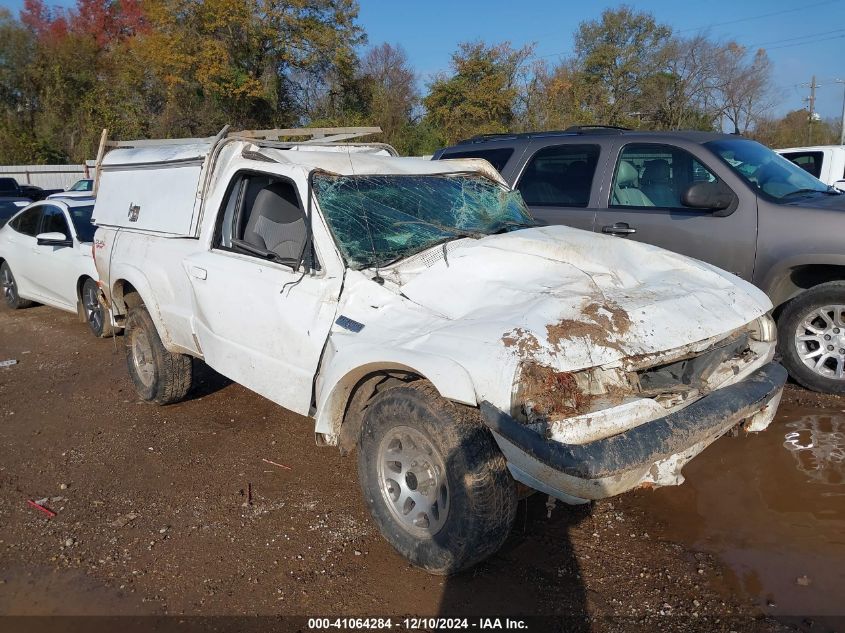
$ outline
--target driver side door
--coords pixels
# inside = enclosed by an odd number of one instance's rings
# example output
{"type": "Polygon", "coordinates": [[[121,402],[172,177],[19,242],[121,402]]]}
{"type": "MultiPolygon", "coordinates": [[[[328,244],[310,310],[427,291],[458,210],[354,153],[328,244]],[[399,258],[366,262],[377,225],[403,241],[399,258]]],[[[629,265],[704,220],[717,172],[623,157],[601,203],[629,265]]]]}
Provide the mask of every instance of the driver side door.
{"type": "Polygon", "coordinates": [[[692,183],[724,181],[719,171],[714,166],[687,150],[673,145],[649,143],[629,143],[619,147],[611,181],[608,185],[607,205],[597,211],[595,231],[656,245],[671,251],[702,260],[749,280],[753,275],[756,247],[757,219],[756,199],[732,187],[738,198],[738,207],[728,215],[720,216],[708,211],[687,207],[680,202],[684,191],[692,183]]]}
{"type": "Polygon", "coordinates": [[[222,374],[282,406],[304,415],[309,414],[314,379],[322,351],[334,319],[342,280],[325,274],[311,258],[309,221],[296,184],[291,180],[257,172],[238,172],[232,179],[222,203],[210,249],[187,257],[183,264],[193,292],[193,330],[207,364],[222,374]],[[301,252],[306,263],[295,264],[301,252]]]}

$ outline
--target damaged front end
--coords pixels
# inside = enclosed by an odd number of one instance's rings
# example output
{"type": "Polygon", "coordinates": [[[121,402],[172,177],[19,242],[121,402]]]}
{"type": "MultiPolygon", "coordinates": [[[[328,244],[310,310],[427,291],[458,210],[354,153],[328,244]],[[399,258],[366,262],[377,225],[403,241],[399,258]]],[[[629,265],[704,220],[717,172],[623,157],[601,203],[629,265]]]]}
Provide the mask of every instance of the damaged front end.
{"type": "Polygon", "coordinates": [[[483,401],[481,415],[506,457],[511,472],[516,480],[571,504],[616,495],[635,488],[682,484],[681,467],[714,441],[737,426],[752,433],[767,428],[775,413],[788,373],[772,360],[776,343],[772,320],[765,315],[748,326],[720,338],[664,353],[624,359],[610,365],[577,372],[560,372],[531,360],[523,363],[517,379],[510,413],[483,401]]]}

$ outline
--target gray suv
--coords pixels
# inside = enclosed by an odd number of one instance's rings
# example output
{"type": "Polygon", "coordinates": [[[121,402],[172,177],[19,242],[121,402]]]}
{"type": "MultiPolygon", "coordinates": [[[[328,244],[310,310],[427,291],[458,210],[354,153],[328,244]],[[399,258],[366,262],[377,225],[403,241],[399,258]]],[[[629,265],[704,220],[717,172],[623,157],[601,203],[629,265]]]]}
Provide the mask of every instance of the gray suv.
{"type": "Polygon", "coordinates": [[[437,152],[433,159],[477,157],[487,159],[522,195],[535,218],[542,224],[562,224],[653,244],[711,263],[754,283],[768,294],[774,305],[783,362],[794,379],[810,389],[832,393],[845,392],[845,196],[761,144],[739,136],[702,132],[645,132],[598,126],[572,128],[559,132],[478,136],[437,152]]]}

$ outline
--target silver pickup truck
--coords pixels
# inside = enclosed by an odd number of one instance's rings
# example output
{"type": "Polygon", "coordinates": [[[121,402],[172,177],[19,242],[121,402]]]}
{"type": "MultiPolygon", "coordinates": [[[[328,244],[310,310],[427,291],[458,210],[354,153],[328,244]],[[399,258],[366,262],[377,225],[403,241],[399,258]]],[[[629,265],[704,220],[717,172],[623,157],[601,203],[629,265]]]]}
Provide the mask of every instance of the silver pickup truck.
{"type": "Polygon", "coordinates": [[[128,371],[141,398],[163,405],[179,401],[191,389],[192,357],[284,407],[314,419],[317,443],[356,452],[363,496],[384,537],[411,562],[441,575],[465,568],[498,550],[507,536],[515,515],[519,482],[569,503],[583,503],[637,488],[681,484],[683,465],[729,430],[761,431],[773,418],[787,374],[773,359],[776,335],[767,297],[752,285],[707,264],[657,248],[566,227],[537,227],[521,199],[485,160],[439,162],[390,156],[382,148],[293,146],[232,132],[214,138],[179,142],[129,142],[104,154],[96,204],[95,256],[103,296],[116,328],[125,328],[128,371]]]}

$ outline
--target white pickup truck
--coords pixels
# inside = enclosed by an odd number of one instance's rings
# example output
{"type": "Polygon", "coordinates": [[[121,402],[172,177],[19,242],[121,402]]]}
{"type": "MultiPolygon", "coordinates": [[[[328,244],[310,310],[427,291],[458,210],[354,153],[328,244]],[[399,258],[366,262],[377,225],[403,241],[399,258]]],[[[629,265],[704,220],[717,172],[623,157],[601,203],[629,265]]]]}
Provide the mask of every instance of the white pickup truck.
{"type": "Polygon", "coordinates": [[[175,403],[190,392],[193,357],[285,408],[314,418],[317,443],[356,451],[363,496],[384,537],[413,563],[440,575],[466,568],[498,550],[510,531],[521,483],[570,503],[583,503],[638,488],[682,483],[681,467],[730,429],[763,430],[773,418],[787,374],[773,359],[776,336],[767,296],[751,285],[710,265],[646,245],[561,226],[536,227],[521,199],[486,161],[474,159],[435,161],[395,157],[370,146],[291,145],[225,132],[210,140],[126,142],[107,152],[101,162],[95,216],[98,226],[95,247],[103,300],[117,328],[125,328],[128,370],[141,398],[161,404],[175,403]]]}
{"type": "Polygon", "coordinates": [[[774,151],[801,167],[824,183],[845,192],[845,146],[839,145],[799,147],[780,149],[774,151]]]}

